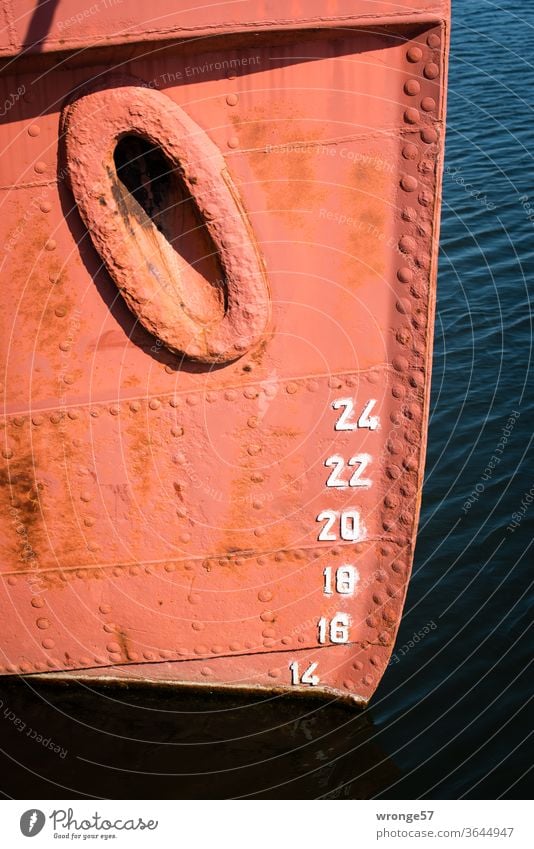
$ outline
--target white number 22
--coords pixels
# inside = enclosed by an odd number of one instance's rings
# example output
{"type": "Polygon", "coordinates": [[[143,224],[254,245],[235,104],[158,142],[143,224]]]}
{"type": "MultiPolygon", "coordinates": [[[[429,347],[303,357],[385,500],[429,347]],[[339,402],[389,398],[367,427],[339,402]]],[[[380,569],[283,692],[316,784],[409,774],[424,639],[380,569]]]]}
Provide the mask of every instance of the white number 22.
{"type": "Polygon", "coordinates": [[[367,488],[372,485],[372,481],[368,478],[364,478],[361,476],[373,458],[368,454],[357,454],[348,460],[347,466],[352,468],[356,467],[349,480],[347,481],[341,477],[345,467],[345,460],[339,455],[333,455],[325,460],[325,466],[333,468],[326,483],[327,487],[341,488],[354,487],[363,487],[367,488]]]}

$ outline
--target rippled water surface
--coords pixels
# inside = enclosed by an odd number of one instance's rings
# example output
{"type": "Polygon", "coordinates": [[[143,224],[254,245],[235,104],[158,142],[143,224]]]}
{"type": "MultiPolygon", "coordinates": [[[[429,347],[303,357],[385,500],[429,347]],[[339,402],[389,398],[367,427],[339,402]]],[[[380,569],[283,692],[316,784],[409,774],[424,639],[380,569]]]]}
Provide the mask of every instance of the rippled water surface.
{"type": "Polygon", "coordinates": [[[403,773],[383,795],[412,798],[421,794],[441,798],[522,796],[528,767],[528,651],[525,636],[531,620],[534,506],[524,500],[534,483],[534,468],[529,450],[532,431],[532,321],[528,288],[532,281],[534,236],[534,45],[534,3],[458,0],[454,4],[449,86],[448,128],[431,415],[425,488],[414,574],[394,659],[371,708],[378,739],[403,773]]]}

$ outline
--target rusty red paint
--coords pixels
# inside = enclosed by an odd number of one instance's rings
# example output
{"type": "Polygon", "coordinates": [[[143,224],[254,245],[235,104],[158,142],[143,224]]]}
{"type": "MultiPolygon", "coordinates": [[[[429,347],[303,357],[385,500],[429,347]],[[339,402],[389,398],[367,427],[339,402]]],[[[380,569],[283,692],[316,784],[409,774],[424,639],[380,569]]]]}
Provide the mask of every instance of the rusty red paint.
{"type": "Polygon", "coordinates": [[[128,4],[128,33],[119,35],[125,9],[110,7],[104,19],[78,22],[80,3],[62,3],[62,63],[55,63],[59,19],[46,21],[28,1],[27,31],[14,21],[4,45],[3,100],[18,89],[1,132],[5,160],[2,183],[4,416],[1,440],[2,562],[0,612],[8,624],[0,645],[0,672],[132,677],[216,686],[284,688],[338,694],[364,705],[375,690],[392,651],[411,568],[420,501],[428,412],[445,102],[448,3],[335,2],[331,4],[247,2],[248,23],[236,23],[231,3],[189,11],[173,0],[165,26],[148,27],[144,10],[128,4]],[[349,564],[358,580],[352,596],[337,589],[336,570],[349,564]],[[107,54],[98,35],[104,31],[117,46],[107,54]],[[127,59],[129,78],[108,73],[127,59]],[[348,642],[334,642],[348,628],[348,642]]]}

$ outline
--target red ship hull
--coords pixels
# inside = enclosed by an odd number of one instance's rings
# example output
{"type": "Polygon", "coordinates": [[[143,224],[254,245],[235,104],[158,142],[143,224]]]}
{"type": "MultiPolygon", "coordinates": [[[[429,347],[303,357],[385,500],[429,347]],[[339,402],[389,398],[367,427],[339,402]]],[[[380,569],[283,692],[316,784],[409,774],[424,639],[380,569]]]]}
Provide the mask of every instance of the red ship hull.
{"type": "Polygon", "coordinates": [[[4,393],[0,458],[2,517],[0,673],[165,680],[195,686],[281,689],[338,696],[364,706],[374,692],[390,659],[411,571],[421,496],[429,400],[444,129],[449,12],[447,2],[366,3],[245,2],[248,22],[237,21],[231,3],[191,11],[188,4],[165,3],[152,23],[140,3],[107,4],[90,16],[73,0],[47,18],[28,0],[16,13],[4,2],[2,168],[3,309],[2,362],[4,393]]]}

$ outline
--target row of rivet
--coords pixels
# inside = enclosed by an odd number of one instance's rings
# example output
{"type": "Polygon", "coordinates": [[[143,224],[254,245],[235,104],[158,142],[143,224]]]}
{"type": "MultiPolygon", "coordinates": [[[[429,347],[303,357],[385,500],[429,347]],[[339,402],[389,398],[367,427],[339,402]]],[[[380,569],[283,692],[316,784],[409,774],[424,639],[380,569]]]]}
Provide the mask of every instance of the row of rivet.
{"type": "MultiPolygon", "coordinates": [[[[229,389],[220,391],[220,395],[224,400],[232,402],[244,397],[248,400],[256,399],[262,390],[267,397],[275,396],[278,391],[277,385],[270,384],[264,387],[246,387],[242,390],[229,389]]],[[[87,405],[83,407],[59,410],[47,415],[36,413],[31,416],[31,422],[34,427],[40,427],[48,419],[54,426],[67,420],[78,421],[83,410],[87,405]]],[[[378,383],[382,375],[383,369],[369,371],[357,376],[351,375],[341,377],[335,376],[328,378],[328,386],[333,389],[340,389],[345,385],[351,389],[365,378],[371,383],[378,383]]],[[[286,394],[293,395],[304,389],[314,393],[321,387],[317,379],[299,380],[289,381],[285,386],[286,394]]],[[[143,405],[139,399],[108,406],[106,411],[114,417],[119,416],[123,407],[134,413],[140,412],[143,405]]],[[[208,391],[203,395],[184,395],[186,406],[196,406],[204,400],[210,403],[220,399],[215,391],[208,391]]],[[[21,429],[29,419],[19,414],[7,417],[0,424],[0,428],[9,423],[21,429]]],[[[156,397],[144,400],[149,410],[158,411],[166,401],[156,397]]],[[[179,396],[173,396],[168,399],[168,404],[175,409],[182,405],[184,399],[179,396]]],[[[89,409],[90,418],[99,418],[105,410],[103,406],[89,409]]],[[[258,423],[257,418],[251,417],[247,423],[253,429],[258,423]]],[[[183,428],[175,426],[174,436],[183,436],[183,428]]]]}

